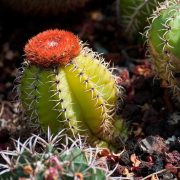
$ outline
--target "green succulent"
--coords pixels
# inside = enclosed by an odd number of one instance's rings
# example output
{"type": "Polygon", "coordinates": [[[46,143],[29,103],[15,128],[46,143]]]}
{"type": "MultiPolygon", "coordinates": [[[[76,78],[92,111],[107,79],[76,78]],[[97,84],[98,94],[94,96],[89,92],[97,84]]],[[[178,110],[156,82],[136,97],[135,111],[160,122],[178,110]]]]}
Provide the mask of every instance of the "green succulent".
{"type": "Polygon", "coordinates": [[[160,5],[157,9],[153,14],[151,18],[152,20],[150,24],[150,27],[146,33],[149,47],[149,51],[152,58],[152,63],[155,70],[157,74],[167,85],[169,87],[173,90],[175,97],[179,98],[180,96],[180,81],[179,77],[180,73],[180,53],[179,49],[180,45],[180,1],[178,0],[171,0],[160,4],[160,5]]]}
{"type": "Polygon", "coordinates": [[[100,150],[85,147],[85,143],[82,143],[81,139],[72,140],[66,136],[65,138],[61,131],[55,136],[51,136],[49,132],[47,141],[40,137],[36,135],[34,135],[28,139],[22,144],[19,139],[15,143],[15,150],[13,151],[8,150],[0,151],[0,153],[5,162],[4,164],[0,164],[0,180],[8,180],[12,179],[14,180],[18,180],[22,178],[38,180],[59,180],[63,179],[68,180],[83,180],[103,180],[107,179],[110,172],[106,163],[97,158],[97,154],[100,150]],[[67,140],[65,144],[58,145],[62,138],[67,140]]]}
{"type": "Polygon", "coordinates": [[[20,80],[20,98],[24,109],[31,123],[35,127],[39,127],[46,130],[48,126],[54,134],[65,128],[70,136],[75,136],[79,134],[83,136],[88,136],[89,142],[95,145],[99,144],[106,146],[113,143],[118,136],[126,137],[126,129],[123,122],[116,114],[116,110],[119,98],[122,98],[122,88],[117,86],[115,78],[106,66],[107,66],[104,61],[99,55],[83,45],[76,36],[69,32],[58,30],[50,30],[39,34],[31,39],[25,47],[25,55],[26,59],[23,67],[23,71],[20,80]]]}

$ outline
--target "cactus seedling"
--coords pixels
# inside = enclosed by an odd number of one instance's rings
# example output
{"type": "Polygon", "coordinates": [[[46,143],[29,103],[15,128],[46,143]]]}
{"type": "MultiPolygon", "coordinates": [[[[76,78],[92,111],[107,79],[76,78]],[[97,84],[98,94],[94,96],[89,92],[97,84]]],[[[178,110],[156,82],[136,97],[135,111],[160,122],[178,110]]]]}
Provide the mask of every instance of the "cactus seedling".
{"type": "Polygon", "coordinates": [[[157,73],[158,76],[168,84],[170,88],[172,88],[174,92],[174,95],[179,98],[180,96],[180,82],[179,78],[180,70],[180,53],[179,49],[180,45],[180,1],[178,0],[174,0],[176,1],[167,1],[161,4],[159,8],[153,13],[152,17],[152,21],[146,35],[147,35],[148,42],[150,55],[153,57],[153,62],[154,68],[157,73]]]}
{"type": "Polygon", "coordinates": [[[158,2],[162,2],[164,0],[120,0],[120,2],[118,6],[120,6],[120,13],[122,24],[122,25],[124,28],[125,33],[128,34],[129,40],[136,39],[139,32],[140,31],[142,31],[144,27],[145,27],[147,23],[147,19],[151,14],[155,8],[158,3],[158,2]]]}
{"type": "Polygon", "coordinates": [[[17,4],[17,0],[12,0],[8,1],[4,0],[0,0],[0,3],[2,3],[2,5],[8,8],[10,8],[18,12],[21,12],[25,14],[44,16],[49,15],[57,15],[61,13],[66,13],[69,11],[74,11],[78,8],[82,7],[86,4],[88,0],[18,0],[18,2],[17,4]]]}
{"type": "Polygon", "coordinates": [[[121,88],[118,88],[114,77],[108,69],[102,59],[99,55],[83,45],[76,36],[69,32],[55,29],[57,30],[49,30],[41,33],[29,40],[25,47],[25,55],[26,59],[21,78],[20,85],[20,96],[22,104],[33,124],[36,126],[40,125],[42,129],[46,129],[49,125],[53,133],[57,133],[61,129],[67,129],[67,132],[73,136],[79,134],[88,136],[90,141],[94,143],[99,141],[104,142],[111,143],[115,134],[119,133],[121,130],[122,136],[125,131],[121,120],[115,120],[115,109],[118,98],[122,96],[122,92],[121,88]]]}
{"type": "Polygon", "coordinates": [[[15,142],[15,146],[16,150],[12,151],[8,150],[4,151],[0,151],[0,153],[5,162],[4,164],[0,164],[0,179],[4,180],[11,179],[17,180],[22,179],[41,179],[50,180],[71,179],[75,179],[82,180],[80,179],[89,180],[87,179],[96,180],[104,180],[109,176],[111,172],[108,172],[108,167],[105,161],[98,159],[97,155],[100,150],[88,147],[79,139],[73,140],[59,132],[56,136],[51,136],[49,132],[48,137],[47,141],[40,137],[36,135],[34,135],[28,139],[22,144],[19,139],[15,142]],[[67,143],[58,148],[57,145],[62,138],[65,138],[67,143]]]}

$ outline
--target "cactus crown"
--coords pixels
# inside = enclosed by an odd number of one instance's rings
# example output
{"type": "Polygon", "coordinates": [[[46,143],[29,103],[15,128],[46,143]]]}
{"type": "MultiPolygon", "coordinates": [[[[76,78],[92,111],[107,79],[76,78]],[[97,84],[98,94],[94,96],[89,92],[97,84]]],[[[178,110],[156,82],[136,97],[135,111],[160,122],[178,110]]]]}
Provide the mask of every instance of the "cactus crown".
{"type": "Polygon", "coordinates": [[[179,96],[180,94],[180,82],[178,79],[178,75],[180,72],[180,53],[179,49],[180,45],[180,32],[179,34],[180,26],[180,1],[178,0],[172,0],[170,1],[166,1],[160,4],[160,5],[153,14],[151,18],[150,19],[150,25],[147,31],[146,30],[146,35],[149,47],[149,52],[152,57],[154,68],[157,73],[157,74],[162,80],[166,81],[170,88],[173,89],[175,96],[179,96]]]}
{"type": "Polygon", "coordinates": [[[46,67],[54,65],[64,65],[68,64],[70,60],[77,56],[80,52],[80,47],[78,38],[72,33],[70,32],[54,29],[56,30],[50,30],[40,33],[36,36],[29,40],[29,41],[26,45],[24,50],[25,52],[25,56],[27,60],[34,64],[40,65],[46,67]]]}
{"type": "Polygon", "coordinates": [[[21,178],[42,179],[50,180],[51,179],[90,179],[98,179],[103,180],[110,175],[108,171],[108,167],[105,161],[104,162],[97,158],[97,154],[101,150],[88,147],[82,142],[80,138],[73,140],[66,135],[62,135],[62,131],[57,134],[56,136],[52,136],[48,130],[48,141],[36,135],[34,135],[28,139],[22,144],[19,139],[15,143],[15,150],[13,151],[8,150],[4,151],[0,151],[1,156],[5,160],[5,164],[0,164],[0,175],[2,179],[12,179],[17,180],[21,178]],[[65,144],[61,144],[58,149],[57,146],[62,139],[65,139],[65,144]]]}

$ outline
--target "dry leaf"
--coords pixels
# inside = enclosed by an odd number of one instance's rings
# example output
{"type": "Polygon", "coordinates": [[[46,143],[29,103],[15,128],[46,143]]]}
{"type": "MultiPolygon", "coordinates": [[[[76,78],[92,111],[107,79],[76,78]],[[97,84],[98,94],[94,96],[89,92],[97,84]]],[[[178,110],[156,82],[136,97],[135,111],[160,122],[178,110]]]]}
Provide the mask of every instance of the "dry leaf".
{"type": "Polygon", "coordinates": [[[128,169],[126,168],[124,169],[122,174],[128,177],[133,177],[134,175],[134,173],[130,173],[128,169]]]}
{"type": "Polygon", "coordinates": [[[141,161],[136,158],[138,157],[134,154],[133,153],[130,157],[130,159],[132,163],[133,166],[135,167],[139,167],[139,166],[141,163],[141,161]]]}
{"type": "Polygon", "coordinates": [[[97,154],[101,157],[107,156],[106,157],[110,155],[110,153],[109,149],[105,148],[104,148],[97,154]]]}
{"type": "Polygon", "coordinates": [[[137,128],[137,129],[133,131],[133,132],[135,136],[136,137],[140,135],[145,135],[143,133],[143,129],[140,127],[137,128]]]}
{"type": "Polygon", "coordinates": [[[154,174],[151,176],[151,180],[159,180],[158,176],[155,174],[154,174]]]}
{"type": "Polygon", "coordinates": [[[116,154],[112,152],[110,152],[110,150],[106,148],[103,149],[97,154],[101,157],[107,157],[109,159],[115,161],[113,162],[118,162],[119,160],[120,155],[121,155],[124,150],[120,153],[118,154],[116,154]]]}

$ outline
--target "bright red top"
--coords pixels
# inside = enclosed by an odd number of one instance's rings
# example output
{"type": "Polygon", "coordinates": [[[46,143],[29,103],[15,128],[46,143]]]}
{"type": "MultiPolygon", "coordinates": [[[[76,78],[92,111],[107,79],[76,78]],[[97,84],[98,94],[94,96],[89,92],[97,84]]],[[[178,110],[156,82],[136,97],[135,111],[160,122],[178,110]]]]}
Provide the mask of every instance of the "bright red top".
{"type": "Polygon", "coordinates": [[[67,31],[55,29],[56,30],[48,30],[41,33],[40,33],[29,40],[24,49],[26,58],[30,63],[39,65],[44,67],[48,67],[54,65],[65,65],[67,64],[75,57],[80,53],[80,49],[79,40],[73,33],[67,31]]]}

